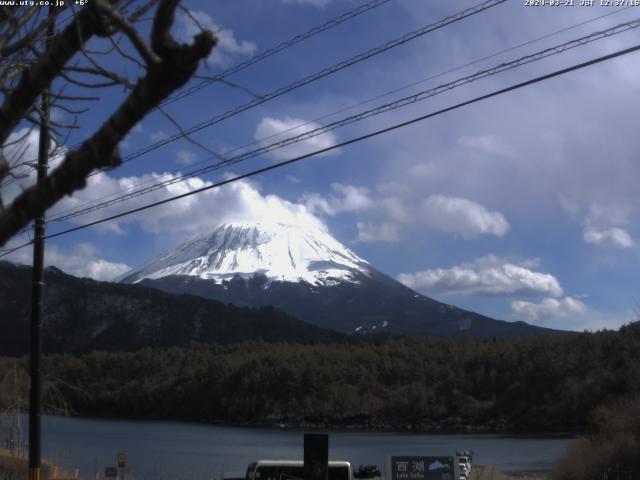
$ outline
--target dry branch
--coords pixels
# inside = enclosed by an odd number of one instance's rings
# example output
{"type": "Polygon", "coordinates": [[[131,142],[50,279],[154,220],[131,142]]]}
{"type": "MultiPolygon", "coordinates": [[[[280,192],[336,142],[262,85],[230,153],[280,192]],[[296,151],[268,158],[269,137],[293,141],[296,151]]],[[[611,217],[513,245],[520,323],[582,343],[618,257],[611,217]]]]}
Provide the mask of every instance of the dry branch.
{"type": "MultiPolygon", "coordinates": [[[[212,32],[206,31],[196,35],[191,45],[176,44],[170,33],[178,0],[163,0],[159,4],[155,17],[151,37],[151,44],[154,54],[158,56],[159,62],[147,65],[146,76],[139,80],[127,98],[102,126],[76,150],[69,152],[59,166],[41,182],[23,191],[0,215],[0,247],[32,220],[65,196],[85,187],[87,176],[96,169],[115,167],[121,163],[118,146],[131,129],[173,92],[184,85],[194,74],[201,60],[207,58],[217,41],[212,32]]],[[[23,90],[11,100],[9,107],[5,104],[0,111],[0,135],[15,122],[7,112],[13,106],[13,112],[27,103],[27,94],[24,89],[27,85],[42,84],[42,77],[50,78],[59,74],[69,57],[71,49],[79,50],[86,39],[87,31],[79,27],[96,13],[89,9],[83,9],[70,27],[61,34],[66,40],[54,39],[51,47],[28,74],[29,80],[21,80],[23,90]],[[35,69],[40,73],[34,76],[35,69]],[[78,18],[85,14],[84,20],[78,18]]],[[[30,109],[30,104],[23,108],[21,118],[30,109]]]]}
{"type": "Polygon", "coordinates": [[[24,72],[16,87],[5,99],[0,109],[0,144],[4,143],[10,134],[16,127],[36,101],[41,92],[48,87],[64,66],[88,39],[95,34],[97,34],[102,23],[95,8],[91,2],[87,7],[82,9],[68,27],[52,39],[49,47],[30,69],[24,72]]]}

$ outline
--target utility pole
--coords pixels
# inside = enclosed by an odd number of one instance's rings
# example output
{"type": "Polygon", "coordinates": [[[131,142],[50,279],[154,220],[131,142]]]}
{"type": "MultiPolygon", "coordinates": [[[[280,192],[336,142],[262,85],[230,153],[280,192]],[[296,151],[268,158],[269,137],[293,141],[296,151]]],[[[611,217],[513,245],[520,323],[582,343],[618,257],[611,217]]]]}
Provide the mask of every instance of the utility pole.
{"type": "MultiPolygon", "coordinates": [[[[41,414],[42,392],[41,364],[42,344],[43,293],[44,281],[44,254],[45,218],[44,213],[36,217],[34,227],[32,297],[32,307],[30,340],[30,392],[29,415],[29,464],[30,480],[41,480],[41,414]]],[[[49,124],[50,106],[50,85],[43,90],[41,100],[41,120],[40,124],[37,172],[37,183],[43,181],[47,175],[50,140],[49,124]]],[[[53,13],[53,6],[49,6],[49,23],[46,30],[45,49],[50,44],[50,40],[55,33],[55,17],[53,13]]]]}
{"type": "Polygon", "coordinates": [[[303,467],[303,476],[304,480],[328,480],[328,434],[304,434],[303,467]]]}

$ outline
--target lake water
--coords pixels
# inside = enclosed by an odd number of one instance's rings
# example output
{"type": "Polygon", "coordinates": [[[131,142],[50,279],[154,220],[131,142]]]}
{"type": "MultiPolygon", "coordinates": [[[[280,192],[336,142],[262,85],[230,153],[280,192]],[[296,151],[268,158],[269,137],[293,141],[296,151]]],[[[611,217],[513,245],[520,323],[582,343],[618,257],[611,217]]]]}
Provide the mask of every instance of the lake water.
{"type": "MultiPolygon", "coordinates": [[[[105,466],[115,466],[117,453],[127,453],[127,463],[135,479],[163,480],[168,479],[218,479],[222,473],[226,476],[242,476],[249,462],[258,459],[303,459],[303,432],[292,430],[221,427],[192,423],[150,421],[129,421],[46,416],[43,422],[43,456],[64,466],[79,468],[82,478],[95,477],[97,470],[103,475],[105,466]]],[[[331,459],[351,461],[355,469],[360,464],[375,464],[383,468],[385,455],[451,455],[461,449],[471,449],[474,453],[474,463],[494,466],[506,471],[516,471],[548,469],[564,453],[570,438],[557,438],[487,435],[431,435],[396,433],[346,432],[329,432],[329,455],[331,459]]]]}

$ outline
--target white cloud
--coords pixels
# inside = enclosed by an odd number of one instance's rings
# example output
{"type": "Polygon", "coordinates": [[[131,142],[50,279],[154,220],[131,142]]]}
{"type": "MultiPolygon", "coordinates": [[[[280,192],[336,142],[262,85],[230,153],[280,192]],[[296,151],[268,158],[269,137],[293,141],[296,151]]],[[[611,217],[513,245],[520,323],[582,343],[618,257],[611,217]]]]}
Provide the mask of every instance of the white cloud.
{"type": "MultiPolygon", "coordinates": [[[[8,205],[13,199],[25,189],[36,183],[37,174],[36,169],[22,165],[25,161],[33,166],[37,163],[39,139],[39,129],[22,128],[10,134],[6,143],[7,147],[3,148],[2,152],[11,167],[15,167],[14,172],[21,175],[21,177],[7,185],[3,185],[0,191],[4,205],[8,205]]],[[[50,153],[54,157],[49,159],[49,169],[50,171],[58,166],[64,158],[61,154],[58,158],[58,153],[63,153],[66,149],[63,145],[54,151],[55,146],[52,146],[50,153]]]]}
{"type": "Polygon", "coordinates": [[[385,222],[379,225],[363,223],[364,222],[357,222],[357,227],[358,231],[357,240],[364,243],[383,242],[395,242],[399,240],[398,229],[397,225],[389,222],[385,222]]]}
{"type": "Polygon", "coordinates": [[[403,200],[398,197],[383,197],[379,202],[381,208],[388,217],[394,221],[404,223],[408,223],[412,219],[403,200]]]}
{"type": "Polygon", "coordinates": [[[35,128],[30,129],[25,127],[11,133],[8,138],[6,144],[7,146],[3,148],[3,154],[10,165],[14,165],[18,162],[37,159],[39,139],[39,130],[35,128]]]}
{"type": "Polygon", "coordinates": [[[634,246],[634,242],[627,230],[620,227],[628,224],[631,212],[631,208],[627,205],[606,204],[595,202],[591,204],[585,220],[585,225],[583,233],[583,239],[586,243],[595,245],[606,246],[623,249],[627,249],[634,246]]]}
{"type": "Polygon", "coordinates": [[[420,177],[433,177],[437,173],[437,169],[433,163],[419,163],[410,167],[409,171],[411,176],[420,177]]]}
{"type": "Polygon", "coordinates": [[[491,155],[497,155],[507,157],[512,157],[516,155],[512,147],[506,143],[504,139],[495,135],[480,135],[478,136],[464,136],[460,138],[459,145],[471,149],[479,151],[479,152],[491,155]]]}
{"type": "Polygon", "coordinates": [[[301,200],[305,205],[307,209],[315,214],[324,214],[333,216],[337,213],[329,201],[321,195],[317,193],[303,193],[301,200]]]}
{"type": "Polygon", "coordinates": [[[406,194],[410,192],[406,184],[401,183],[396,181],[390,181],[388,182],[383,182],[376,185],[376,189],[379,193],[393,195],[406,194]]]}
{"type": "Polygon", "coordinates": [[[151,133],[149,136],[150,141],[155,143],[163,140],[168,138],[169,136],[167,133],[162,130],[158,130],[156,131],[151,133]]]}
{"type": "MultiPolygon", "coordinates": [[[[275,195],[262,195],[255,184],[245,181],[238,181],[219,188],[215,188],[100,225],[97,228],[114,233],[122,233],[124,224],[137,222],[143,230],[154,233],[177,232],[193,233],[220,223],[265,220],[271,219],[316,228],[326,228],[323,222],[314,215],[303,205],[290,202],[275,195]]],[[[134,177],[113,178],[104,173],[100,173],[89,178],[87,188],[60,202],[51,214],[85,206],[87,201],[128,191],[139,184],[153,185],[159,182],[175,179],[178,174],[168,173],[155,173],[134,177]]],[[[152,192],[71,220],[77,223],[85,223],[173,196],[187,193],[212,184],[194,176],[186,180],[163,186],[152,192]]]]}
{"type": "Polygon", "coordinates": [[[347,185],[339,183],[334,183],[330,185],[336,193],[340,195],[339,197],[331,197],[334,199],[334,203],[338,211],[361,211],[372,207],[373,203],[369,195],[368,189],[351,185],[347,185]]]}
{"type": "Polygon", "coordinates": [[[409,287],[427,294],[443,293],[448,294],[499,296],[530,295],[561,296],[563,291],[558,281],[553,275],[532,270],[538,263],[534,260],[526,260],[522,262],[514,262],[492,255],[488,255],[467,263],[445,269],[441,268],[424,270],[413,273],[404,273],[397,276],[398,280],[409,287]]]}
{"type": "Polygon", "coordinates": [[[580,211],[580,207],[576,199],[565,195],[560,192],[557,197],[560,205],[562,209],[566,212],[571,215],[575,215],[580,211]]]}
{"type": "Polygon", "coordinates": [[[185,165],[191,165],[197,160],[197,156],[193,152],[189,150],[182,149],[177,152],[176,159],[178,164],[185,165]]]}
{"type": "MultiPolygon", "coordinates": [[[[79,277],[88,277],[96,280],[107,281],[112,280],[128,271],[131,267],[123,263],[117,262],[112,262],[98,257],[99,253],[97,249],[90,243],[79,243],[70,248],[66,248],[62,249],[54,245],[48,245],[46,249],[45,260],[45,266],[54,266],[67,273],[79,277]]],[[[29,248],[23,248],[7,256],[5,259],[17,263],[31,265],[32,261],[32,250],[29,248]]],[[[7,249],[20,242],[15,241],[8,244],[7,249]]]]}
{"type": "MultiPolygon", "coordinates": [[[[261,147],[266,146],[286,138],[303,134],[319,128],[319,124],[296,118],[286,117],[283,119],[278,119],[270,117],[265,117],[260,122],[257,127],[253,138],[258,141],[261,147]]],[[[337,144],[337,136],[332,132],[327,132],[311,138],[268,152],[267,155],[276,160],[284,160],[297,157],[318,150],[331,147],[337,144]]],[[[339,153],[339,148],[320,155],[335,155],[339,153]]]]}
{"type": "Polygon", "coordinates": [[[285,175],[285,177],[289,182],[298,184],[299,183],[303,182],[301,181],[303,180],[298,177],[290,174],[285,175]]]}
{"type": "Polygon", "coordinates": [[[200,33],[200,27],[213,31],[218,38],[218,42],[208,59],[213,64],[221,65],[225,66],[229,63],[232,55],[240,55],[247,56],[251,55],[256,51],[257,47],[255,43],[251,41],[238,41],[235,36],[234,32],[230,29],[221,28],[206,12],[197,10],[190,11],[190,15],[197,21],[197,25],[187,14],[183,13],[178,14],[176,23],[177,27],[176,36],[179,40],[187,42],[191,41],[194,36],[200,33]]]}
{"type": "Polygon", "coordinates": [[[501,237],[505,235],[509,229],[509,224],[503,215],[496,211],[490,211],[480,204],[464,198],[439,195],[431,195],[422,203],[422,216],[428,225],[438,230],[446,232],[459,234],[465,237],[474,237],[478,235],[493,235],[501,237]]]}
{"type": "Polygon", "coordinates": [[[357,212],[366,210],[372,208],[374,203],[369,194],[369,190],[365,188],[351,185],[347,185],[339,183],[334,183],[330,185],[334,193],[325,198],[321,195],[316,193],[303,193],[301,200],[311,212],[318,214],[324,214],[332,216],[342,212],[357,212]]]}
{"type": "Polygon", "coordinates": [[[593,202],[590,206],[585,222],[589,226],[601,227],[612,226],[620,226],[628,224],[630,215],[632,211],[631,206],[624,204],[593,202]]]}
{"type": "Polygon", "coordinates": [[[583,238],[586,243],[597,245],[614,247],[624,249],[634,247],[634,241],[626,230],[616,227],[602,229],[598,229],[594,227],[586,227],[583,233],[583,238]]]}
{"type": "Polygon", "coordinates": [[[565,297],[560,299],[550,298],[545,298],[539,303],[518,300],[511,303],[512,309],[515,314],[526,320],[533,321],[552,319],[565,318],[574,315],[582,314],[588,311],[587,305],[580,300],[572,297],[565,297]]]}
{"type": "Polygon", "coordinates": [[[38,152],[38,140],[39,134],[38,130],[34,129],[30,131],[25,128],[12,133],[8,138],[7,143],[10,145],[2,149],[2,153],[9,164],[13,168],[14,173],[25,176],[2,186],[1,192],[3,204],[7,205],[24,189],[34,184],[36,180],[36,169],[21,165],[24,162],[37,162],[38,152]]]}

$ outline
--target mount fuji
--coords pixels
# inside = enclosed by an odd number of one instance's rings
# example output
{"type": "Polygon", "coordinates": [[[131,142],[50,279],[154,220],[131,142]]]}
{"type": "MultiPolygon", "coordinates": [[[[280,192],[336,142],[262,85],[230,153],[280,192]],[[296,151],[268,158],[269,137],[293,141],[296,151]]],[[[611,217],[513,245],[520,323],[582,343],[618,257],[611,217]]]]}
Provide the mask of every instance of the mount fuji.
{"type": "Polygon", "coordinates": [[[135,284],[143,279],[157,279],[173,275],[185,276],[209,280],[219,284],[237,277],[248,279],[256,275],[264,275],[270,282],[303,282],[312,286],[329,286],[344,282],[358,282],[358,274],[368,275],[369,264],[321,229],[311,229],[278,223],[234,224],[225,224],[185,242],[174,250],[164,253],[141,267],[130,272],[119,280],[135,284]]]}
{"type": "Polygon", "coordinates": [[[349,334],[426,335],[441,337],[472,336],[482,338],[524,336],[535,334],[553,334],[561,332],[530,325],[524,322],[504,322],[439,302],[416,292],[376,269],[320,227],[305,227],[275,222],[227,223],[205,232],[160,255],[118,279],[121,283],[137,283],[172,293],[196,295],[241,306],[273,306],[308,323],[349,334]]]}

